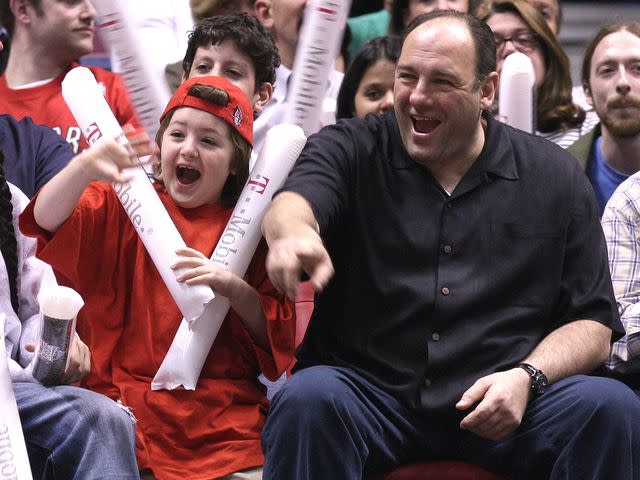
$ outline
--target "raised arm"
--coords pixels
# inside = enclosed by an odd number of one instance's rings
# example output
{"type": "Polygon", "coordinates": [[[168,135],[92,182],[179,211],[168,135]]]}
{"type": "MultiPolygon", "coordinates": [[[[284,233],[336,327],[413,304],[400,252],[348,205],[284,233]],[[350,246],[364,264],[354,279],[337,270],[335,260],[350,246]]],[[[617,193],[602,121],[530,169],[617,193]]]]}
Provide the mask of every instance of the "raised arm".
{"type": "Polygon", "coordinates": [[[124,182],[129,179],[121,170],[138,165],[138,157],[152,153],[147,135],[139,135],[131,139],[130,148],[121,145],[114,139],[105,139],[82,152],[71,160],[68,165],[46,184],[39,193],[34,206],[34,217],[40,227],[50,232],[55,232],[72,213],[83,191],[90,182],[96,180],[103,180],[109,182],[124,182]]]}
{"type": "Polygon", "coordinates": [[[319,291],[326,285],[333,275],[334,271],[332,262],[319,234],[319,228],[310,205],[301,195],[291,192],[284,192],[277,196],[273,201],[262,223],[262,230],[269,247],[266,265],[267,271],[273,284],[279,291],[284,292],[289,298],[294,299],[303,273],[308,274],[315,290],[319,291]]]}

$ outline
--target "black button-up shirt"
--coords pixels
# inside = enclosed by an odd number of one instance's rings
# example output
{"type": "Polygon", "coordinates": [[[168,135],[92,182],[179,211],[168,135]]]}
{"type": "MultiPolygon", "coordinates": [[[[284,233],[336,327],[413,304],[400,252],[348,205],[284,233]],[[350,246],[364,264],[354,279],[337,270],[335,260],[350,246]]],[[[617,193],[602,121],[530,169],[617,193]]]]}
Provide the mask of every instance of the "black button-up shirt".
{"type": "Polygon", "coordinates": [[[298,351],[300,368],[318,363],[351,367],[410,406],[427,412],[456,415],[454,405],[466,389],[479,377],[517,365],[551,330],[577,319],[591,319],[612,327],[618,337],[623,330],[619,322],[608,269],[607,254],[593,193],[583,172],[568,153],[548,141],[507,127],[485,115],[487,125],[485,146],[477,159],[449,197],[427,170],[412,160],[404,150],[393,111],[381,117],[369,116],[364,120],[353,119],[325,129],[310,138],[284,189],[301,194],[310,202],[336,270],[335,277],[317,300],[306,338],[298,351]]]}

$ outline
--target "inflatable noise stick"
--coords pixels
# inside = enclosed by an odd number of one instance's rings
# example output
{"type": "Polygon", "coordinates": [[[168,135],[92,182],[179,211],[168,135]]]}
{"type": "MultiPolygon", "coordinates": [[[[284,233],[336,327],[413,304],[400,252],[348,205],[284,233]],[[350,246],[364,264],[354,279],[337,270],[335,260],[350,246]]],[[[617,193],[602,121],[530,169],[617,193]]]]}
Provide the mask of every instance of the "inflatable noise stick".
{"type": "Polygon", "coordinates": [[[154,139],[159,126],[159,119],[170,98],[170,92],[163,78],[158,77],[146,55],[141,50],[130,12],[132,2],[121,0],[92,0],[97,12],[96,26],[104,44],[113,48],[114,54],[122,65],[122,76],[138,116],[149,137],[154,139]]]}
{"type": "Polygon", "coordinates": [[[2,415],[0,415],[0,466],[1,478],[25,480],[32,480],[31,470],[25,442],[10,374],[5,344],[5,325],[6,317],[5,313],[0,313],[0,350],[0,404],[2,408],[2,415]]]}
{"type": "MultiPolygon", "coordinates": [[[[240,277],[244,276],[261,238],[261,223],[273,195],[283,184],[306,142],[306,138],[300,127],[288,124],[280,124],[271,128],[267,133],[264,144],[227,225],[211,257],[212,261],[223,267],[240,277]]],[[[183,386],[186,390],[195,390],[201,370],[231,304],[227,298],[217,295],[215,299],[206,306],[204,314],[190,325],[183,320],[168,352],[152,382],[152,390],[173,389],[183,386]]]]}
{"type": "Polygon", "coordinates": [[[339,49],[350,4],[349,0],[310,0],[305,8],[304,19],[299,36],[299,40],[292,72],[292,79],[290,109],[285,117],[285,122],[300,126],[307,136],[317,131],[320,127],[322,109],[330,75],[339,49]]]}
{"type": "Polygon", "coordinates": [[[500,78],[499,93],[499,119],[506,124],[533,134],[536,128],[535,115],[536,110],[535,91],[535,74],[532,62],[527,56],[519,52],[514,52],[505,58],[500,78]]]}
{"type": "MultiPolygon", "coordinates": [[[[142,165],[125,171],[133,177],[128,183],[113,183],[114,189],[133,226],[137,232],[183,316],[190,322],[200,316],[204,310],[204,306],[215,297],[209,286],[201,285],[190,286],[180,282],[175,279],[184,269],[174,271],[170,267],[177,259],[176,250],[186,246],[158,196],[142,165]]],[[[126,137],[108,105],[97,82],[89,69],[77,66],[68,73],[62,83],[62,94],[74,117],[90,146],[104,138],[115,138],[119,136],[126,143],[126,137]]]]}

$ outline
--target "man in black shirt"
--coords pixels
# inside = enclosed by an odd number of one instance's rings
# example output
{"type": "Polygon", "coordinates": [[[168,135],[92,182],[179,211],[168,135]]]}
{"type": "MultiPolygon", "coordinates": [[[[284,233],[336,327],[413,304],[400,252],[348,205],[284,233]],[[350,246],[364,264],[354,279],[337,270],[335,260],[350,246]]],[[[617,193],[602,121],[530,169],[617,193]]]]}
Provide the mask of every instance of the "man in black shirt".
{"type": "Polygon", "coordinates": [[[396,72],[394,111],[329,127],[311,137],[288,181],[264,219],[263,230],[270,247],[267,268],[274,284],[293,298],[303,270],[319,292],[307,335],[299,350],[297,371],[274,398],[263,436],[265,479],[358,479],[415,459],[463,459],[517,478],[640,478],[640,402],[628,388],[615,380],[579,375],[594,370],[607,358],[611,340],[623,334],[612,293],[605,246],[593,194],[578,164],[557,146],[494,121],[485,111],[492,103],[498,81],[493,36],[485,24],[468,15],[448,11],[421,16],[408,27],[396,72]]]}

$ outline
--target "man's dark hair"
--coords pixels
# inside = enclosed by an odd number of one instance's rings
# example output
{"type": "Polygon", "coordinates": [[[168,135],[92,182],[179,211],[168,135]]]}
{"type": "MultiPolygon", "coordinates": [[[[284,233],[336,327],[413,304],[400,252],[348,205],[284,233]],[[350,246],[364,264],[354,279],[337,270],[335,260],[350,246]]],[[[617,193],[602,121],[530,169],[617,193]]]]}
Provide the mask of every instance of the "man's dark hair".
{"type": "Polygon", "coordinates": [[[275,84],[276,69],[280,64],[280,58],[272,37],[256,18],[245,13],[235,13],[237,14],[222,15],[205,18],[197,24],[189,35],[188,46],[182,64],[184,75],[188,76],[194,60],[196,52],[199,47],[207,47],[211,45],[218,45],[227,40],[232,40],[239,50],[249,56],[254,66],[256,78],[256,92],[264,82],[275,84]]]}
{"type": "MultiPolygon", "coordinates": [[[[408,10],[409,0],[394,0],[392,3],[390,25],[389,24],[390,32],[400,35],[405,28],[404,21],[406,13],[408,10]]],[[[481,0],[468,0],[468,12],[473,14],[481,0]]]]}
{"type": "Polygon", "coordinates": [[[451,10],[439,10],[420,15],[413,20],[402,33],[402,46],[408,35],[419,26],[433,20],[441,18],[446,19],[455,19],[460,20],[466,24],[474,44],[476,63],[476,87],[478,89],[491,72],[496,71],[496,46],[494,36],[487,24],[469,13],[464,13],[451,10]]]}
{"type": "Polygon", "coordinates": [[[640,38],[640,22],[633,20],[629,20],[627,21],[615,21],[605,25],[600,29],[586,47],[581,70],[581,76],[582,84],[588,88],[590,88],[590,72],[593,54],[600,42],[607,36],[613,33],[625,30],[640,38]]]}
{"type": "MultiPolygon", "coordinates": [[[[4,26],[10,39],[13,35],[15,27],[15,17],[10,7],[10,0],[0,0],[0,25],[4,26]]],[[[37,14],[41,16],[45,14],[42,8],[41,0],[27,0],[28,3],[36,10],[37,14]]]]}

